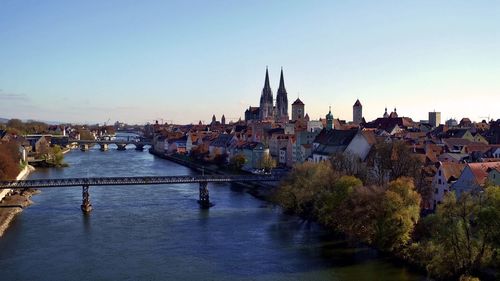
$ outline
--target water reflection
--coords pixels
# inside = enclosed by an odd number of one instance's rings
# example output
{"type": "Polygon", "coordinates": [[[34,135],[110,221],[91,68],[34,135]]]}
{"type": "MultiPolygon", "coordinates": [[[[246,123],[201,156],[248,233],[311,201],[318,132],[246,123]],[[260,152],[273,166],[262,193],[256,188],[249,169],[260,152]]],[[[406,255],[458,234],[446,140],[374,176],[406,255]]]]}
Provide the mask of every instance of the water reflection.
{"type": "MultiPolygon", "coordinates": [[[[405,268],[390,263],[368,248],[353,248],[337,239],[316,224],[304,221],[296,217],[284,215],[279,209],[252,197],[233,185],[223,184],[210,185],[210,197],[217,204],[209,210],[200,209],[197,203],[199,185],[193,184],[163,186],[90,187],[90,198],[94,209],[88,217],[81,214],[81,188],[49,189],[34,197],[35,204],[22,213],[0,241],[0,266],[3,280],[197,280],[421,280],[422,276],[410,272],[405,268]]],[[[70,166],[64,169],[39,169],[30,178],[97,176],[183,175],[193,173],[189,169],[135,150],[117,151],[112,149],[102,153],[97,147],[87,152],[73,151],[65,156],[70,166]]]]}

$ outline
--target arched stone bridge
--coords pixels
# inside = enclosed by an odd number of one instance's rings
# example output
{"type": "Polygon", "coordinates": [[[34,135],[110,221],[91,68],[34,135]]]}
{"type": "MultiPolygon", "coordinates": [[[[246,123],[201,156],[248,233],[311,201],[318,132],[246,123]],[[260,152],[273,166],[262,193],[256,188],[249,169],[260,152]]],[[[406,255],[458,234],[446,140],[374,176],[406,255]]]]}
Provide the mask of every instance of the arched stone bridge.
{"type": "Polygon", "coordinates": [[[9,181],[0,181],[0,189],[17,189],[42,188],[82,187],[82,203],[81,208],[84,213],[89,213],[92,209],[89,197],[89,186],[95,186],[132,185],[151,185],[172,184],[199,183],[199,204],[204,208],[208,208],[212,205],[209,199],[208,183],[221,182],[261,182],[280,181],[283,175],[245,175],[241,176],[235,175],[195,175],[193,176],[156,176],[134,177],[104,177],[82,178],[39,179],[31,180],[9,181]]]}
{"type": "Polygon", "coordinates": [[[118,150],[125,150],[127,145],[131,144],[136,146],[136,150],[143,150],[144,146],[149,145],[151,147],[152,143],[148,141],[142,141],[120,140],[70,140],[69,143],[74,144],[78,144],[81,150],[87,150],[92,146],[96,144],[100,144],[100,149],[103,151],[108,149],[110,144],[112,144],[116,145],[118,150]]]}

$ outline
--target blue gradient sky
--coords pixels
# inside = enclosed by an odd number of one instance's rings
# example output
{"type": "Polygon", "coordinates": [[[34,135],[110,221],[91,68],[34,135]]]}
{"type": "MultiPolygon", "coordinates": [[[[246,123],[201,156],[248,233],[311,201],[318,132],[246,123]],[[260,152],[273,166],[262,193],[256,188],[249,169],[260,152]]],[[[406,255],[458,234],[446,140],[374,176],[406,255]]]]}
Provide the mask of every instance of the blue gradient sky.
{"type": "Polygon", "coordinates": [[[272,90],[276,94],[280,67],[284,66],[285,80],[290,102],[296,99],[299,93],[311,118],[323,117],[331,104],[335,117],[352,120],[352,104],[359,97],[364,107],[364,116],[369,120],[381,116],[386,105],[390,109],[396,106],[400,115],[409,116],[416,120],[427,119],[427,111],[441,111],[443,119],[466,116],[478,121],[483,116],[500,117],[500,1],[217,1],[44,1],[0,0],[0,117],[11,117],[78,122],[104,122],[109,119],[137,123],[151,122],[155,119],[172,120],[180,124],[210,120],[212,113],[238,119],[249,105],[257,105],[264,80],[265,66],[269,66],[272,90]]]}

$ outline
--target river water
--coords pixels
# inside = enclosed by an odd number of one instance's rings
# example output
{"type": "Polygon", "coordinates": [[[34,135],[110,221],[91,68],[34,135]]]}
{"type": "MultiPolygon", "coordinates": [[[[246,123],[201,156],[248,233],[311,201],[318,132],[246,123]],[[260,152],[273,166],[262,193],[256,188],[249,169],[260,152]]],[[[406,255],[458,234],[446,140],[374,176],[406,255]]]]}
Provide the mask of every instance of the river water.
{"type": "MultiPolygon", "coordinates": [[[[0,240],[0,280],[425,280],[423,276],[403,266],[392,263],[368,248],[350,248],[334,238],[318,225],[303,222],[299,218],[282,214],[279,209],[259,200],[229,184],[209,184],[211,199],[216,205],[209,210],[202,210],[197,206],[198,184],[177,184],[179,185],[90,187],[90,197],[94,210],[87,217],[80,212],[81,188],[60,188],[46,189],[32,198],[35,203],[20,214],[0,240]]],[[[184,175],[194,173],[190,169],[153,156],[146,151],[135,151],[130,145],[126,151],[118,151],[111,146],[109,151],[102,152],[96,147],[86,152],[76,150],[66,154],[65,159],[70,167],[58,169],[37,169],[29,179],[42,178],[159,175],[184,175]]]]}

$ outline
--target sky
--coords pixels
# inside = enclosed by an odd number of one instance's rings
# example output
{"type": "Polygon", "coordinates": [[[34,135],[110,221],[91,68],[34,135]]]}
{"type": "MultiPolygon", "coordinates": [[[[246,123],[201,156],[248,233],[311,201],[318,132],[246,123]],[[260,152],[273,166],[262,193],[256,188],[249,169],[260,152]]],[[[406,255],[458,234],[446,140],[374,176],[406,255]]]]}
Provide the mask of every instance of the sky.
{"type": "Polygon", "coordinates": [[[360,1],[269,1],[230,0],[226,1],[170,1],[92,0],[78,1],[0,0],[0,117],[83,123],[113,123],[117,121],[142,124],[156,120],[186,124],[209,121],[214,113],[218,120],[223,113],[227,120],[244,119],[244,110],[250,106],[258,106],[267,65],[274,96],[279,84],[279,68],[283,67],[289,104],[300,96],[312,120],[324,117],[331,105],[334,117],[352,121],[352,106],[358,98],[363,105],[363,115],[367,121],[382,116],[386,106],[391,112],[395,106],[399,115],[412,117],[416,121],[428,119],[428,111],[442,112],[442,119],[467,117],[479,121],[487,117],[500,119],[500,1],[425,1],[360,1]]]}

